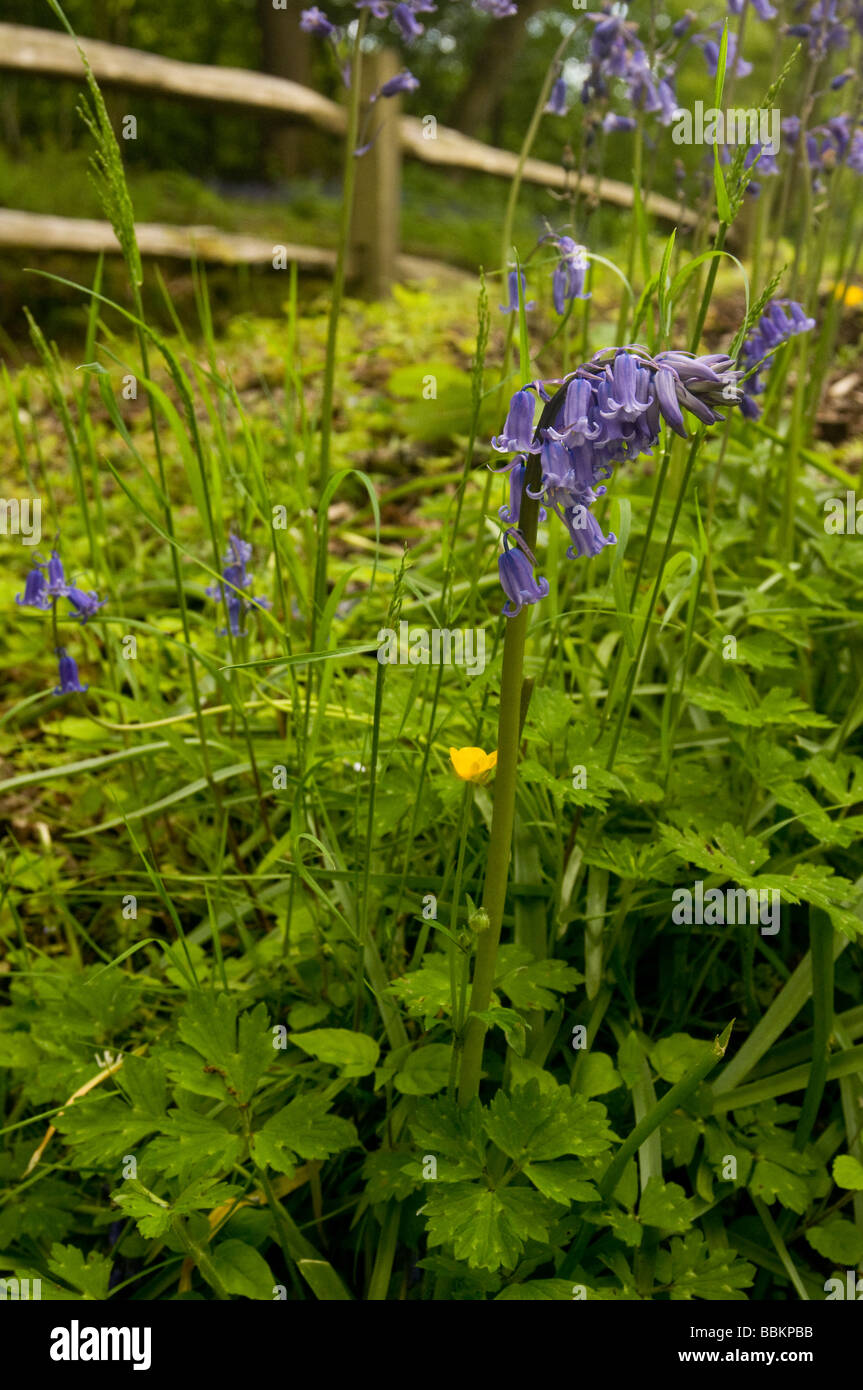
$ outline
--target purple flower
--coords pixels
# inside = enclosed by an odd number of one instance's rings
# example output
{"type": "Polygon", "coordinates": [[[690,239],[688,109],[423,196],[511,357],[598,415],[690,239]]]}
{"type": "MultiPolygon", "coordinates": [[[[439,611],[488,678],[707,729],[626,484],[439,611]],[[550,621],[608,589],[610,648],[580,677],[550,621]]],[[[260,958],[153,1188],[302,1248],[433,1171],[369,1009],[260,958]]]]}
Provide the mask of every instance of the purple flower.
{"type": "Polygon", "coordinates": [[[64,596],[68,598],[73,606],[71,616],[79,617],[82,624],[96,613],[108,600],[100,600],[95,592],[86,592],[74,586],[70,586],[66,588],[64,596]]]}
{"type": "Polygon", "coordinates": [[[392,19],[397,26],[404,41],[409,44],[424,33],[424,26],[416,20],[413,10],[408,3],[397,3],[392,13],[392,19]]]}
{"type": "MultiPolygon", "coordinates": [[[[502,434],[491,441],[496,451],[518,453],[510,465],[510,503],[499,514],[508,525],[520,525],[524,495],[543,503],[549,515],[554,511],[571,537],[568,558],[591,557],[617,541],[614,535],[605,536],[590,508],[604,493],[615,462],[630,462],[653,451],[664,423],[685,437],[687,412],[708,426],[724,419],[719,408],[743,404],[744,394],[739,382],[744,374],[726,354],[695,355],[684,351],[667,351],[651,356],[645,349],[635,346],[604,350],[560,382],[548,383],[553,395],[538,381],[514,394],[502,434]],[[528,485],[526,479],[538,464],[527,460],[527,454],[538,454],[539,481],[528,485]],[[538,424],[534,427],[535,391],[544,403],[538,424]]],[[[503,611],[511,617],[525,604],[542,598],[542,584],[532,577],[536,562],[517,531],[506,533],[500,564],[500,579],[510,603],[503,611]],[[516,541],[516,550],[510,550],[507,535],[516,541]]],[[[800,311],[783,318],[784,331],[800,331],[807,322],[800,311]]]]}
{"type": "Polygon", "coordinates": [[[55,697],[71,693],[85,693],[90,686],[81,686],[77,666],[74,658],[70,657],[63,648],[58,648],[56,652],[59,659],[59,668],[58,672],[59,684],[54,691],[55,697]]]}
{"type": "Polygon", "coordinates": [[[378,91],[372,98],[373,102],[379,97],[391,97],[403,92],[415,91],[419,86],[419,81],[406,69],[383,84],[378,91]]]}
{"type": "MultiPolygon", "coordinates": [[[[501,305],[499,307],[502,313],[518,312],[519,304],[519,274],[515,269],[508,273],[508,288],[509,302],[507,306],[501,305]]],[[[526,277],[522,270],[521,275],[521,287],[522,297],[526,296],[526,277]]],[[[529,301],[525,300],[525,311],[535,309],[535,301],[529,301]]]]}
{"type": "Polygon", "coordinates": [[[570,236],[557,236],[551,235],[541,238],[541,241],[551,240],[559,252],[560,259],[553,273],[553,300],[556,313],[563,315],[566,303],[575,299],[588,299],[590,294],[584,292],[584,283],[589,263],[586,248],[578,244],[570,236]]]}
{"type": "Polygon", "coordinates": [[[300,25],[302,31],[322,37],[327,37],[334,32],[335,27],[329,20],[323,11],[317,5],[301,11],[300,25]]]}
{"type": "Polygon", "coordinates": [[[609,112],[603,119],[602,124],[602,128],[605,133],[610,133],[622,131],[631,131],[635,129],[637,125],[637,121],[633,118],[624,116],[609,112]]]}
{"type": "Polygon", "coordinates": [[[62,560],[56,550],[52,550],[51,556],[48,562],[48,578],[47,593],[53,596],[63,596],[67,588],[62,560]]]}
{"type": "Polygon", "coordinates": [[[48,594],[45,576],[43,572],[44,566],[34,561],[33,567],[28,574],[25,581],[25,590],[23,595],[16,595],[15,603],[21,606],[30,606],[45,611],[51,608],[51,599],[48,594]]]}
{"type": "Polygon", "coordinates": [[[246,566],[252,555],[252,546],[234,533],[230,533],[228,550],[223,558],[222,583],[215,583],[207,587],[206,594],[216,601],[225,603],[227,609],[229,628],[220,630],[218,635],[223,636],[229,632],[236,637],[243,637],[247,634],[241,628],[241,618],[252,607],[268,608],[272,605],[267,598],[248,596],[237,591],[247,591],[253,582],[246,570],[246,566]]]}
{"type": "Polygon", "coordinates": [[[815,320],[807,316],[799,302],[783,299],[775,299],[769,302],[755,328],[743,343],[741,350],[741,361],[746,373],[746,379],[743,384],[745,395],[741,405],[743,413],[747,418],[757,419],[762,411],[753,397],[762,392],[764,387],[761,377],[765,369],[764,363],[782,344],[798,334],[811,330],[815,325],[815,320]]]}
{"type": "Polygon", "coordinates": [[[536,400],[532,392],[523,387],[512,397],[502,434],[492,439],[492,446],[496,451],[505,453],[514,452],[537,453],[542,445],[534,442],[534,419],[536,400]]]}
{"type": "Polygon", "coordinates": [[[517,14],[517,4],[509,0],[473,0],[473,9],[485,13],[495,18],[505,18],[517,14]]]}
{"type": "Polygon", "coordinates": [[[545,113],[563,117],[568,114],[567,95],[567,86],[563,77],[558,77],[553,84],[548,101],[544,109],[545,113]]]}
{"type": "Polygon", "coordinates": [[[549,594],[549,583],[545,578],[535,579],[533,571],[534,565],[526,552],[527,548],[518,531],[507,531],[504,536],[504,549],[498,560],[500,583],[509,601],[502,610],[505,616],[514,617],[528,604],[537,602],[549,594]],[[514,539],[516,544],[510,549],[514,539]]]}

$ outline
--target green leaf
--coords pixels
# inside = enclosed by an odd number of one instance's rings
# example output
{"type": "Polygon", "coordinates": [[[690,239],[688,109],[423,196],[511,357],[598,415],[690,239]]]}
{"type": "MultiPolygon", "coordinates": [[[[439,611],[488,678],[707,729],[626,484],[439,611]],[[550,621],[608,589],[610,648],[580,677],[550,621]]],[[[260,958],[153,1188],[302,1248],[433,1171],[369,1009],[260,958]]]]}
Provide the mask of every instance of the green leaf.
{"type": "Polygon", "coordinates": [[[547,1241],[551,1224],[560,1208],[532,1190],[509,1187],[496,1191],[480,1184],[457,1183],[433,1192],[421,1211],[427,1217],[429,1246],[450,1245],[457,1259],[466,1260],[470,1267],[494,1270],[515,1267],[527,1240],[547,1241]]]}
{"type": "Polygon", "coordinates": [[[181,1039],[204,1059],[208,1066],[222,1078],[224,1087],[240,1106],[249,1102],[261,1078],[277,1058],[265,1006],[261,1004],[238,1018],[239,1001],[228,995],[196,992],[190,994],[179,1020],[178,1031],[181,1039]]]}
{"type": "Polygon", "coordinates": [[[695,1039],[686,1034],[680,1033],[659,1040],[650,1050],[649,1056],[654,1069],[662,1079],[675,1085],[704,1057],[705,1045],[703,1040],[695,1039]]]}
{"type": "Polygon", "coordinates": [[[573,1283],[564,1279],[541,1279],[537,1280],[529,1280],[525,1283],[509,1285],[497,1295],[494,1301],[571,1301],[573,1297],[573,1283]]]}
{"type": "Polygon", "coordinates": [[[323,1062],[338,1066],[345,1077],[356,1077],[365,1075],[373,1071],[377,1063],[380,1049],[378,1042],[370,1036],[347,1029],[319,1029],[290,1035],[289,1042],[323,1062]]]}
{"type": "Polygon", "coordinates": [[[754,1195],[760,1197],[769,1205],[778,1199],[781,1204],[800,1215],[805,1213],[810,1201],[810,1193],[808,1185],[804,1179],[773,1161],[761,1159],[756,1163],[747,1187],[754,1195]]]}
{"type": "Polygon", "coordinates": [[[615,1136],[608,1128],[606,1110],[600,1103],[588,1101],[582,1095],[572,1095],[566,1087],[559,1086],[556,1092],[543,1093],[535,1080],[515,1090],[508,1096],[501,1091],[496,1094],[483,1120],[486,1135],[505,1153],[518,1161],[528,1158],[536,1161],[558,1158],[565,1155],[588,1156],[600,1153],[609,1148],[615,1136]]]}
{"type": "Polygon", "coordinates": [[[86,1300],[102,1301],[107,1297],[112,1261],[93,1250],[86,1257],[77,1247],[54,1243],[47,1263],[49,1270],[74,1288],[86,1300]]]}
{"type": "Polygon", "coordinates": [[[755,1273],[753,1265],[737,1259],[733,1251],[725,1249],[710,1252],[700,1231],[692,1231],[684,1238],[671,1239],[669,1251],[662,1248],[657,1252],[655,1271],[656,1284],[669,1287],[672,1301],[685,1301],[695,1298],[717,1301],[739,1301],[746,1298],[742,1290],[753,1284],[755,1273]]]}
{"type": "Polygon", "coordinates": [[[409,1016],[421,1018],[426,1028],[432,1026],[441,1012],[446,1016],[452,1011],[452,999],[448,957],[443,952],[426,952],[421,967],[393,981],[388,988],[389,992],[401,1000],[409,1016]]]}
{"type": "Polygon", "coordinates": [[[253,1247],[239,1240],[228,1239],[221,1242],[213,1248],[211,1256],[212,1265],[227,1292],[251,1299],[272,1300],[275,1282],[266,1261],[253,1247]]]}
{"type": "Polygon", "coordinates": [[[655,1176],[650,1178],[641,1196],[638,1211],[639,1220],[645,1225],[659,1228],[668,1232],[682,1232],[690,1226],[695,1218],[698,1208],[695,1199],[687,1199],[683,1189],[675,1183],[664,1183],[660,1177],[655,1176]]]}
{"type": "Polygon", "coordinates": [[[598,1051],[591,1051],[585,1056],[578,1080],[578,1092],[589,1099],[594,1096],[605,1094],[618,1088],[623,1084],[622,1078],[614,1066],[613,1060],[608,1054],[598,1051]]]}
{"type": "MultiPolygon", "coordinates": [[[[448,1098],[440,1098],[435,1101],[420,1102],[410,1125],[411,1132],[420,1155],[430,1154],[438,1159],[437,1181],[451,1183],[478,1177],[482,1174],[485,1162],[485,1147],[482,1124],[482,1108],[476,1099],[464,1109],[448,1098]]],[[[416,1159],[416,1175],[421,1177],[421,1161],[416,1159]]]]}
{"type": "Polygon", "coordinates": [[[850,1221],[838,1217],[834,1217],[821,1225],[813,1226],[806,1231],[806,1239],[813,1249],[830,1261],[840,1266],[853,1267],[863,1261],[863,1233],[850,1221]]]}
{"type": "Polygon", "coordinates": [[[499,950],[495,988],[505,994],[516,1007],[526,1010],[552,1010],[556,1004],[555,993],[567,994],[584,980],[584,976],[572,967],[556,959],[534,960],[530,952],[519,946],[508,945],[499,950]]]}
{"type": "Polygon", "coordinates": [[[69,1144],[75,1147],[75,1161],[81,1168],[92,1167],[104,1168],[128,1154],[134,1154],[144,1138],[162,1127],[162,1119],[152,1115],[138,1115],[119,1097],[87,1097],[67,1108],[54,1122],[69,1144]]]}
{"type": "Polygon", "coordinates": [[[162,1135],[153,1140],[147,1147],[145,1163],[168,1176],[175,1176],[184,1183],[198,1177],[213,1176],[226,1172],[241,1158],[245,1145],[243,1135],[229,1131],[217,1119],[184,1110],[171,1112],[161,1126],[162,1135]]]}
{"type": "Polygon", "coordinates": [[[585,1179],[584,1171],[580,1164],[571,1160],[562,1160],[542,1163],[529,1163],[523,1168],[524,1173],[543,1195],[554,1201],[567,1206],[572,1202],[598,1202],[600,1198],[595,1186],[585,1179]]]}
{"type": "Polygon", "coordinates": [[[329,1103],[324,1096],[316,1095],[304,1095],[296,1098],[269,1119],[253,1136],[251,1147],[252,1155],[256,1162],[290,1176],[294,1174],[298,1156],[308,1160],[325,1160],[335,1153],[355,1145],[359,1142],[356,1130],[352,1122],[328,1113],[329,1103]]]}
{"type": "Polygon", "coordinates": [[[837,1156],[833,1165],[833,1178],[838,1186],[857,1191],[863,1191],[863,1164],[853,1156],[845,1154],[837,1156]]]}
{"type": "Polygon", "coordinates": [[[429,1044],[410,1053],[403,1068],[395,1074],[394,1083],[397,1090],[406,1095],[431,1095],[442,1089],[448,1084],[452,1053],[452,1047],[448,1044],[429,1044]]]}

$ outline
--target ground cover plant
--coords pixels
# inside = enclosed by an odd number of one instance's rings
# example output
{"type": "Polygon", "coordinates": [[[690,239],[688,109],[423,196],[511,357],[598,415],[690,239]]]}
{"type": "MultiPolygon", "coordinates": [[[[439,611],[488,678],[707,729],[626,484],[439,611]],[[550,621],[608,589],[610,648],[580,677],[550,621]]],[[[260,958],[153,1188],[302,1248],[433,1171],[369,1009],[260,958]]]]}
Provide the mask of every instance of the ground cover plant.
{"type": "MultiPolygon", "coordinates": [[[[0,1277],[36,1281],[47,1300],[811,1301],[854,1297],[863,1268],[863,858],[862,558],[858,536],[863,10],[852,0],[783,5],[732,0],[702,16],[644,6],[540,10],[556,41],[539,77],[491,263],[442,284],[400,284],[375,304],[354,298],[348,278],[351,210],[387,100],[413,94],[447,4],[372,0],[302,11],[328,82],[344,81],[348,116],[335,276],[320,297],[289,267],[269,317],[242,306],[216,331],[207,273],[197,264],[182,315],[160,271],[142,263],[119,142],[83,51],[81,99],[95,189],[122,249],[122,272],[40,277],[40,289],[77,306],[78,340],[59,349],[30,313],[3,371],[0,452],[4,460],[0,897],[0,1277]],[[520,214],[524,161],[555,134],[579,181],[532,219],[520,214]],[[361,62],[380,36],[403,45],[404,70],[363,110],[361,62]],[[626,142],[633,211],[614,225],[590,190],[622,157],[613,142],[626,142]],[[767,117],[750,139],[694,138],[693,121],[743,106],[767,117]],[[651,215],[651,198],[678,152],[680,227],[651,215]]],[[[510,0],[472,0],[470,23],[489,28],[512,17],[510,0]]]]}

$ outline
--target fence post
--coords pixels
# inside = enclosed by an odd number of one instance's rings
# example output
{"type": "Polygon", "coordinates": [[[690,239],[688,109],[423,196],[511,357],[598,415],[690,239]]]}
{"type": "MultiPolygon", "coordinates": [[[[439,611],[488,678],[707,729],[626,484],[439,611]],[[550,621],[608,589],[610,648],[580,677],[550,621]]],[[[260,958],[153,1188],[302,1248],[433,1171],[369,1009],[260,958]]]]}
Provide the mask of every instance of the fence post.
{"type": "MultiPolygon", "coordinates": [[[[396,264],[400,246],[401,148],[399,125],[400,101],[399,97],[382,98],[372,106],[360,138],[363,144],[372,141],[371,148],[359,158],[349,264],[351,277],[360,293],[371,298],[386,298],[396,277],[396,264]]],[[[364,55],[362,69],[364,109],[370,96],[402,69],[398,56],[393,50],[385,49],[364,55]]]]}

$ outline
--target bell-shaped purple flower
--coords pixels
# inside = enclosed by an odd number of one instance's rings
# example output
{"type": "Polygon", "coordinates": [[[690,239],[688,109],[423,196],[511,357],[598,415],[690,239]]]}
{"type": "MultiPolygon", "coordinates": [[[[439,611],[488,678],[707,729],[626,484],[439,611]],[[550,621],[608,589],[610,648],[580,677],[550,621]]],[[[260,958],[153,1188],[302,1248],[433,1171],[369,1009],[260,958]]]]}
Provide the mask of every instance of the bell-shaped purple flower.
{"type": "Polygon", "coordinates": [[[79,618],[82,624],[95,614],[107,602],[106,598],[101,600],[94,591],[86,592],[75,586],[68,586],[65,590],[65,596],[73,606],[71,615],[79,618]]]}
{"type": "Polygon", "coordinates": [[[63,648],[58,648],[56,653],[59,659],[58,666],[59,685],[55,689],[53,693],[57,696],[73,693],[85,693],[90,686],[80,684],[77,666],[74,658],[70,657],[63,648]]]}
{"type": "Polygon", "coordinates": [[[569,109],[567,102],[567,86],[563,77],[559,77],[553,82],[549,98],[544,109],[545,113],[563,117],[567,116],[569,109]]]}
{"type": "Polygon", "coordinates": [[[47,592],[53,596],[63,596],[67,589],[63,564],[57,551],[53,550],[47,566],[48,574],[47,592]]]}
{"type": "Polygon", "coordinates": [[[21,606],[30,606],[45,611],[51,608],[52,601],[48,594],[46,580],[42,565],[36,562],[26,577],[24,594],[16,595],[15,603],[21,606]]]}
{"type": "Polygon", "coordinates": [[[511,549],[511,533],[506,533],[504,540],[504,550],[499,557],[499,574],[501,585],[509,601],[502,610],[506,617],[515,617],[525,605],[536,603],[549,594],[549,583],[544,577],[537,580],[534,576],[532,562],[517,542],[511,549]]]}
{"type": "Polygon", "coordinates": [[[335,27],[329,20],[324,12],[316,5],[301,11],[300,22],[300,30],[321,37],[327,37],[333,33],[335,27]]]}
{"type": "Polygon", "coordinates": [[[536,399],[532,391],[522,388],[512,396],[502,434],[492,439],[492,446],[496,451],[504,453],[514,452],[537,453],[541,450],[541,443],[534,440],[534,417],[536,405],[536,399]]]}
{"type": "MultiPolygon", "coordinates": [[[[519,271],[513,270],[508,273],[508,290],[509,302],[507,306],[499,305],[500,311],[505,314],[518,311],[519,305],[519,271]]],[[[525,301],[524,306],[526,311],[536,308],[535,301],[526,301],[526,277],[522,270],[521,275],[521,293],[525,301]]]]}

